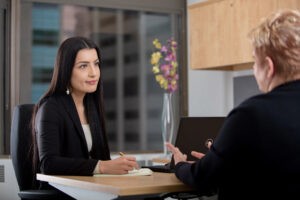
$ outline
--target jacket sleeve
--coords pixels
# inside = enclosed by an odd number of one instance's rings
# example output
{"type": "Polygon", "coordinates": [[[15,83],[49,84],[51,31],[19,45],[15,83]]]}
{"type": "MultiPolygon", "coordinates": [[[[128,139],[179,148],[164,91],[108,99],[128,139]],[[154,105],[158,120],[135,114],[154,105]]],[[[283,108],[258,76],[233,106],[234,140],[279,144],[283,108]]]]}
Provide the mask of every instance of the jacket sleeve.
{"type": "Polygon", "coordinates": [[[234,172],[238,173],[238,166],[242,164],[243,161],[241,157],[247,158],[247,152],[251,155],[251,150],[249,147],[253,141],[255,136],[250,134],[256,131],[252,125],[253,119],[247,109],[236,109],[231,112],[226,119],[217,137],[209,150],[203,158],[198,160],[194,163],[179,162],[175,168],[175,173],[179,180],[180,180],[186,184],[195,188],[202,194],[209,194],[217,190],[218,185],[227,178],[230,178],[230,173],[234,172]],[[246,153],[242,157],[240,152],[246,153]]]}

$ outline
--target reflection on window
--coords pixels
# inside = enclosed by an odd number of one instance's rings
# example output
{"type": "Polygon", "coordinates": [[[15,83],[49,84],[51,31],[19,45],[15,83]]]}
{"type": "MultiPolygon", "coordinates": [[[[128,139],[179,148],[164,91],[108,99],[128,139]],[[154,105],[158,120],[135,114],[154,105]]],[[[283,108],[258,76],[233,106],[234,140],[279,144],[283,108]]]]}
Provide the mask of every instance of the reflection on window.
{"type": "Polygon", "coordinates": [[[112,151],[127,150],[162,150],[161,125],[162,96],[163,91],[159,86],[154,79],[149,62],[152,49],[152,40],[157,37],[161,40],[165,40],[171,36],[176,36],[180,33],[174,33],[174,24],[178,23],[179,16],[173,17],[169,14],[113,9],[108,9],[82,6],[68,5],[60,5],[40,3],[33,3],[32,9],[32,47],[31,51],[32,59],[32,88],[31,101],[36,102],[49,86],[58,45],[65,39],[71,36],[79,35],[91,38],[100,46],[101,54],[101,74],[104,85],[104,93],[106,113],[108,138],[110,145],[112,151]]]}

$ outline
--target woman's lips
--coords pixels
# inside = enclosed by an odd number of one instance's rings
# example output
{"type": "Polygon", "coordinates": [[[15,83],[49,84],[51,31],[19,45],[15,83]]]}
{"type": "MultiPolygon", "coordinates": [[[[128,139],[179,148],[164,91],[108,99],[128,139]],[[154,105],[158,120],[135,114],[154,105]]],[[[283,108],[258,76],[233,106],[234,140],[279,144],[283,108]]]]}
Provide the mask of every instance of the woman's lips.
{"type": "Polygon", "coordinates": [[[98,83],[98,81],[97,80],[93,80],[91,81],[86,81],[87,84],[94,85],[98,83]]]}

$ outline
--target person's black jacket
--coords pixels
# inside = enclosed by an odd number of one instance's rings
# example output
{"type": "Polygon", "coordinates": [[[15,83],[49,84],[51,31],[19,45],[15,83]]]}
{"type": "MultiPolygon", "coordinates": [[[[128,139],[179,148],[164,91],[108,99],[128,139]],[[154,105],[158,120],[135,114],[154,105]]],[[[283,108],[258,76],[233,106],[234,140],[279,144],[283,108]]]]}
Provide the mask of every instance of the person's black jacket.
{"type": "Polygon", "coordinates": [[[299,198],[300,186],[300,81],[294,81],[279,86],[270,92],[252,97],[242,103],[236,108],[231,111],[227,117],[219,134],[207,154],[195,163],[191,164],[181,162],[176,165],[176,176],[185,183],[195,188],[202,194],[206,194],[217,189],[220,200],[245,199],[295,199],[299,198]]]}

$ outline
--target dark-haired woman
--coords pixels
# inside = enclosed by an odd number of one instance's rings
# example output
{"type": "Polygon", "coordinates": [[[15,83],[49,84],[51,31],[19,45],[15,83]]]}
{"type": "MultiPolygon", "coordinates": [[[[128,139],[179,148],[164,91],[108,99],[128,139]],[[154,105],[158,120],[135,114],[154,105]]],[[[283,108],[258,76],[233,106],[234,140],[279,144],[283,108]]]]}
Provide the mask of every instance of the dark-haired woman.
{"type": "Polygon", "coordinates": [[[48,90],[36,105],[33,120],[33,136],[35,143],[35,150],[37,169],[44,174],[67,175],[92,175],[96,173],[117,174],[125,174],[129,171],[139,167],[134,157],[124,156],[111,160],[106,134],[105,125],[103,103],[103,95],[100,66],[100,62],[101,58],[99,49],[95,43],[87,38],[79,37],[72,37],[64,41],[60,46],[58,51],[52,79],[48,90]]]}

